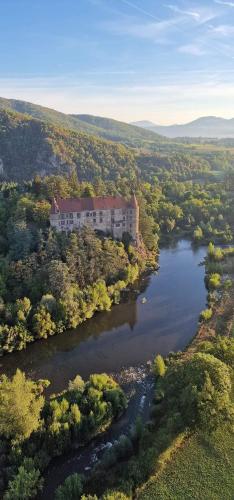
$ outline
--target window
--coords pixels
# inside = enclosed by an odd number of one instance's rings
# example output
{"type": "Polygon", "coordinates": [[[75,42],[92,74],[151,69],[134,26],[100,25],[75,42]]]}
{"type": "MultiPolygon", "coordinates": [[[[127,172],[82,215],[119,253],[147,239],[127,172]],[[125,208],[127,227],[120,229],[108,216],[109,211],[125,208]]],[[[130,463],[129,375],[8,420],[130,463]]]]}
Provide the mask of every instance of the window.
{"type": "Polygon", "coordinates": [[[70,218],[73,218],[73,213],[68,214],[70,215],[70,218]]]}
{"type": "Polygon", "coordinates": [[[64,225],[65,223],[64,219],[62,222],[61,220],[61,225],[64,225]]]}
{"type": "Polygon", "coordinates": [[[94,211],[92,215],[95,217],[96,215],[96,211],[94,211]]]}
{"type": "Polygon", "coordinates": [[[102,210],[101,212],[100,210],[99,215],[102,216],[103,214],[102,210]]]}
{"type": "Polygon", "coordinates": [[[120,227],[120,223],[116,223],[116,227],[120,227]]]}
{"type": "Polygon", "coordinates": [[[130,228],[132,228],[132,224],[130,222],[130,228]]]}
{"type": "Polygon", "coordinates": [[[94,224],[96,224],[96,218],[94,218],[93,221],[94,224]]]}
{"type": "Polygon", "coordinates": [[[65,218],[65,214],[63,212],[61,215],[61,219],[64,219],[65,218]]]}
{"type": "Polygon", "coordinates": [[[86,212],[86,217],[89,217],[90,213],[88,212],[86,212]]]}
{"type": "Polygon", "coordinates": [[[123,218],[124,222],[126,219],[126,217],[124,215],[123,218]]]}
{"type": "Polygon", "coordinates": [[[113,208],[111,211],[111,215],[114,215],[115,212],[113,208]]]}
{"type": "Polygon", "coordinates": [[[125,227],[125,223],[123,221],[123,227],[125,227]]]}
{"type": "Polygon", "coordinates": [[[114,223],[114,217],[111,217],[111,222],[114,223]]]}
{"type": "Polygon", "coordinates": [[[103,222],[103,218],[101,216],[99,222],[102,223],[103,222]]]}
{"type": "Polygon", "coordinates": [[[71,223],[69,224],[73,224],[73,220],[68,221],[71,223]]]}
{"type": "Polygon", "coordinates": [[[77,213],[77,218],[80,218],[81,216],[81,214],[79,213],[77,213]]]}

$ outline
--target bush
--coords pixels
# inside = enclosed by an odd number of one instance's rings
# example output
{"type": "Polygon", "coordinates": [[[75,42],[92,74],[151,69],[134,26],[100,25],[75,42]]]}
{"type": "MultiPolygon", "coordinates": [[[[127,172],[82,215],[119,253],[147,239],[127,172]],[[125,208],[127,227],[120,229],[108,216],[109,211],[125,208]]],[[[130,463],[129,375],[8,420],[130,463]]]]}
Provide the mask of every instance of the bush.
{"type": "Polygon", "coordinates": [[[102,497],[102,500],[130,500],[130,498],[121,492],[113,490],[109,490],[111,491],[107,491],[102,497]]]}
{"type": "Polygon", "coordinates": [[[157,377],[162,377],[164,376],[166,372],[166,368],[163,357],[161,355],[157,355],[154,360],[153,369],[154,373],[156,376],[157,377]]]}
{"type": "Polygon", "coordinates": [[[211,308],[209,308],[204,310],[203,310],[200,315],[201,320],[206,321],[210,320],[213,314],[213,312],[211,308]]]}
{"type": "Polygon", "coordinates": [[[220,274],[216,273],[212,273],[214,274],[211,274],[208,280],[208,288],[215,289],[220,287],[221,283],[221,278],[220,274]]]}

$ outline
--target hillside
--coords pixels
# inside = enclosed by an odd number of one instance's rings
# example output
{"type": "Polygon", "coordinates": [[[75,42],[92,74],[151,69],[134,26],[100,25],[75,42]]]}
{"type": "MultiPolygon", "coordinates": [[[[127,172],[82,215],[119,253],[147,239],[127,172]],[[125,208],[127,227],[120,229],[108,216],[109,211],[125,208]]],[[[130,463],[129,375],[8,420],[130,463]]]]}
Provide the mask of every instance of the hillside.
{"type": "Polygon", "coordinates": [[[184,137],[193,137],[216,138],[220,139],[227,138],[234,138],[234,119],[226,119],[213,116],[208,117],[202,117],[195,120],[186,124],[178,125],[178,124],[167,126],[163,126],[155,124],[151,122],[145,121],[134,122],[132,125],[136,125],[152,131],[156,133],[161,134],[169,138],[184,137]]]}
{"type": "Polygon", "coordinates": [[[166,139],[152,131],[132,125],[122,122],[113,119],[90,115],[71,115],[74,119],[78,118],[77,119],[88,125],[102,130],[102,136],[111,140],[124,142],[129,144],[129,145],[133,144],[137,145],[141,141],[146,143],[150,141],[155,143],[158,142],[167,142],[166,139]]]}
{"type": "Polygon", "coordinates": [[[87,115],[69,115],[55,110],[31,103],[19,100],[0,98],[0,109],[11,110],[51,123],[57,126],[68,128],[81,132],[84,132],[110,140],[122,143],[132,147],[148,147],[152,144],[162,142],[167,142],[167,139],[161,137],[157,134],[151,131],[121,122],[115,120],[87,115]]]}
{"type": "Polygon", "coordinates": [[[44,175],[66,173],[75,167],[79,178],[83,180],[92,180],[96,177],[113,180],[124,174],[131,177],[136,175],[135,158],[133,153],[121,144],[117,144],[77,131],[59,127],[47,122],[41,121],[22,114],[7,110],[0,110],[0,174],[2,179],[19,181],[30,179],[36,174],[44,175]]]}

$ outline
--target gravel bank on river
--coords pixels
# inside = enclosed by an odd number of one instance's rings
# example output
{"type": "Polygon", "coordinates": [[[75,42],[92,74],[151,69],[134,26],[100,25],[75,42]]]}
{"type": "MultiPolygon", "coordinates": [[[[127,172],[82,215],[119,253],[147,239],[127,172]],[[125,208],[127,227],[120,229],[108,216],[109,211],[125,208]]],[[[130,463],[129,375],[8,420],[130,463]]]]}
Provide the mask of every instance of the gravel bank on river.
{"type": "Polygon", "coordinates": [[[70,452],[60,457],[53,459],[44,476],[45,479],[44,488],[39,498],[45,500],[53,500],[56,488],[71,474],[76,473],[88,474],[92,468],[101,458],[106,449],[111,447],[119,438],[122,434],[128,434],[138,415],[140,415],[144,423],[149,419],[150,409],[150,405],[154,391],[154,380],[150,370],[150,363],[145,366],[129,367],[114,375],[115,380],[122,386],[129,400],[127,409],[118,421],[114,422],[110,429],[100,435],[84,447],[70,452]]]}

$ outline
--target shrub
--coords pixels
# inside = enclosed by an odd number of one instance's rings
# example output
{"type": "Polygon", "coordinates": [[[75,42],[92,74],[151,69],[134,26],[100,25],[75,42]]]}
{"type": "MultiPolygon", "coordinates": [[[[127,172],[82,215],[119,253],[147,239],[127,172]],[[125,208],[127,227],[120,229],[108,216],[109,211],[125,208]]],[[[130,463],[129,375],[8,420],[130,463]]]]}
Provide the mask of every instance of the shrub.
{"type": "Polygon", "coordinates": [[[157,377],[162,377],[165,375],[166,369],[165,363],[163,358],[161,355],[157,355],[154,360],[153,369],[154,373],[156,376],[157,377]]]}
{"type": "Polygon", "coordinates": [[[203,310],[200,315],[201,320],[207,321],[210,320],[213,314],[213,312],[211,308],[209,308],[204,310],[203,310]]]}
{"type": "Polygon", "coordinates": [[[221,283],[221,278],[220,274],[216,273],[214,273],[210,275],[208,282],[208,287],[212,289],[215,289],[220,287],[221,283]]]}

